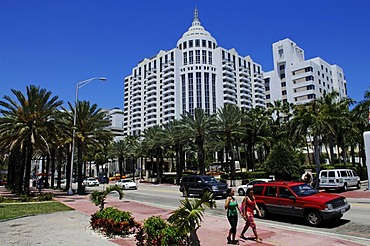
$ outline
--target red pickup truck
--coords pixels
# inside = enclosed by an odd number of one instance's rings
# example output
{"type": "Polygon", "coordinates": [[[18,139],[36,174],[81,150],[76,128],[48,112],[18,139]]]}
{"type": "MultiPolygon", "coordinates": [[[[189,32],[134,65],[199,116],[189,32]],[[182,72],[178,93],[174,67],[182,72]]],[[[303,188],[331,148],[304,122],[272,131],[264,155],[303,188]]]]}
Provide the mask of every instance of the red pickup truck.
{"type": "Polygon", "coordinates": [[[305,183],[299,182],[290,182],[280,181],[278,182],[271,182],[254,185],[253,190],[256,201],[261,211],[261,217],[263,218],[267,217],[269,213],[301,217],[306,219],[309,225],[313,226],[317,226],[324,220],[339,219],[350,209],[350,205],[343,196],[323,192],[319,192],[305,183]]]}

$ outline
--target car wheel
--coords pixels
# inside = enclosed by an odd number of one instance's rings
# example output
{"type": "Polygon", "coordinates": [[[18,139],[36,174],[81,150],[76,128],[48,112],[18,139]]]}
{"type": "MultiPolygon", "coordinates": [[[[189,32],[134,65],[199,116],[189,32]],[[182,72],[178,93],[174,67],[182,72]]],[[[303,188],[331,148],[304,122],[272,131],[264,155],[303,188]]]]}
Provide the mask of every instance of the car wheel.
{"type": "Polygon", "coordinates": [[[267,219],[268,213],[268,212],[265,206],[263,205],[258,205],[260,212],[259,218],[265,219],[266,217],[267,219]]]}
{"type": "Polygon", "coordinates": [[[244,196],[245,194],[245,192],[243,188],[241,188],[238,190],[238,194],[241,196],[244,196]]]}
{"type": "Polygon", "coordinates": [[[318,226],[322,221],[321,215],[317,211],[311,210],[306,213],[306,219],[309,225],[312,226],[318,226]]]}
{"type": "Polygon", "coordinates": [[[359,181],[356,187],[358,189],[362,188],[361,187],[361,183],[359,181]]]}

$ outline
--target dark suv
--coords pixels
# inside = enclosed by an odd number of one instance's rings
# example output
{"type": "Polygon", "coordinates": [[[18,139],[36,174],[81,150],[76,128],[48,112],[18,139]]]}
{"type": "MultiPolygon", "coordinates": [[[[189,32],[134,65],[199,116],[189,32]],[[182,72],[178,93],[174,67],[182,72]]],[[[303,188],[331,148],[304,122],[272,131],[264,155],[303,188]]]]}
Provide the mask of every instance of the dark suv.
{"type": "Polygon", "coordinates": [[[192,194],[196,194],[201,195],[208,191],[212,193],[213,193],[214,196],[221,196],[225,198],[227,195],[228,184],[222,183],[217,180],[212,176],[202,175],[190,175],[182,178],[180,182],[180,189],[179,187],[180,192],[182,192],[184,197],[186,197],[192,194]]]}
{"type": "Polygon", "coordinates": [[[267,182],[269,183],[257,184],[253,186],[254,195],[257,203],[261,211],[261,217],[264,218],[270,213],[275,214],[294,216],[305,218],[309,225],[313,226],[317,226],[324,220],[337,219],[341,218],[344,213],[350,209],[350,205],[346,201],[345,197],[334,194],[330,194],[323,192],[319,192],[307,184],[300,182],[267,182]]]}

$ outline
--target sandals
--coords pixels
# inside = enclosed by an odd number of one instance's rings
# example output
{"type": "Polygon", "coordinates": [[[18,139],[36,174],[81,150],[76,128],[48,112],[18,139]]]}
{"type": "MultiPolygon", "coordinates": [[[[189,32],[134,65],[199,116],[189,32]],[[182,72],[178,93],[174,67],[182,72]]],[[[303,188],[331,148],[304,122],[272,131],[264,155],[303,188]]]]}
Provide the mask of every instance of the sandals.
{"type": "Polygon", "coordinates": [[[256,238],[256,242],[258,243],[262,243],[262,239],[260,238],[256,238]]]}

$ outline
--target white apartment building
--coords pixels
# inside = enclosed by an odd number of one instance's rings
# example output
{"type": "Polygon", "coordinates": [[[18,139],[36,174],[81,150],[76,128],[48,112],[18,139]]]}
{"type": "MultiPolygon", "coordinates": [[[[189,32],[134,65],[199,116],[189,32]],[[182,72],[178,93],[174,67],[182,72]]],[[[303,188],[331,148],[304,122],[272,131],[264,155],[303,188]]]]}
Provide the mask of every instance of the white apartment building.
{"type": "Polygon", "coordinates": [[[347,97],[346,82],[343,71],[338,65],[331,65],[324,60],[318,57],[313,59],[305,60],[304,50],[299,47],[290,39],[285,39],[272,44],[273,52],[274,71],[264,72],[264,78],[266,97],[266,104],[267,106],[277,100],[295,104],[302,104],[313,100],[333,91],[337,91],[340,98],[347,97]]]}
{"type": "Polygon", "coordinates": [[[168,51],[161,50],[157,55],[143,60],[132,70],[132,74],[125,78],[124,107],[124,134],[138,135],[145,129],[155,125],[163,124],[179,118],[187,112],[194,113],[195,108],[203,108],[208,114],[216,113],[217,109],[228,103],[237,105],[241,108],[252,108],[258,106],[265,107],[265,90],[261,65],[254,62],[250,56],[240,56],[234,48],[229,50],[218,46],[216,39],[201,25],[197,9],[195,9],[192,24],[178,41],[176,47],[168,51]]]}
{"type": "Polygon", "coordinates": [[[107,127],[112,133],[114,137],[114,141],[118,141],[123,139],[124,137],[124,128],[123,130],[124,115],[122,110],[118,108],[113,108],[111,109],[101,109],[105,112],[106,116],[105,118],[109,120],[110,121],[110,125],[111,126],[107,127]]]}

